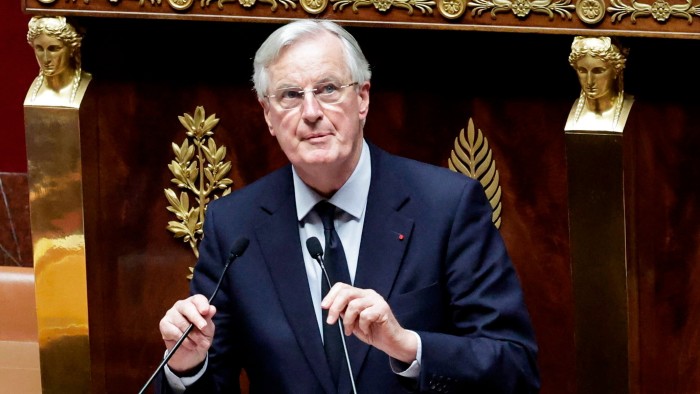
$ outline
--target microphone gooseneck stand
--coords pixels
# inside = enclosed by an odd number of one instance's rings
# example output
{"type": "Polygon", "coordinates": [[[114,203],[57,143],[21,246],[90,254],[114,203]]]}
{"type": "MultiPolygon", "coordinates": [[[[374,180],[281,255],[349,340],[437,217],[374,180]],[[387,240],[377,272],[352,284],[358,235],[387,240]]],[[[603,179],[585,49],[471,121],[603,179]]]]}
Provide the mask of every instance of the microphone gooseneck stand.
{"type": "MultiPolygon", "coordinates": [[[[332,287],[329,277],[327,273],[323,259],[323,250],[317,237],[309,237],[306,242],[307,248],[310,254],[319,264],[322,270],[325,279],[328,284],[329,288],[332,287]]],[[[339,315],[337,323],[339,329],[345,357],[346,360],[353,393],[357,394],[355,383],[347,348],[343,326],[342,318],[339,315]]],[[[323,324],[327,324],[324,321],[323,324]]]]}
{"type": "MultiPolygon", "coordinates": [[[[229,266],[236,258],[241,256],[249,244],[249,240],[246,238],[240,238],[235,241],[217,284],[213,292],[208,301],[210,304],[216,295],[225,276],[225,274],[229,266]]],[[[146,390],[158,374],[164,367],[192,330],[195,324],[191,323],[165,357],[139,392],[139,394],[144,394],[146,390]]]]}

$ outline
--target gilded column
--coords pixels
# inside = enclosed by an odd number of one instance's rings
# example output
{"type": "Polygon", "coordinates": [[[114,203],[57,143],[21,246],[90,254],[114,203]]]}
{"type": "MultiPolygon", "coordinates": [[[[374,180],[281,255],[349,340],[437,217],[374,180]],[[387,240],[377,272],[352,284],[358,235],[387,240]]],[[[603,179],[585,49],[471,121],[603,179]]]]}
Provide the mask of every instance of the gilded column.
{"type": "Polygon", "coordinates": [[[63,17],[36,17],[31,18],[27,39],[35,54],[40,67],[40,73],[31,85],[24,103],[28,169],[31,226],[36,284],[36,296],[42,383],[44,393],[86,393],[90,391],[90,364],[85,241],[79,111],[80,105],[91,78],[90,74],[83,71],[80,62],[80,43],[83,35],[63,17]]]}

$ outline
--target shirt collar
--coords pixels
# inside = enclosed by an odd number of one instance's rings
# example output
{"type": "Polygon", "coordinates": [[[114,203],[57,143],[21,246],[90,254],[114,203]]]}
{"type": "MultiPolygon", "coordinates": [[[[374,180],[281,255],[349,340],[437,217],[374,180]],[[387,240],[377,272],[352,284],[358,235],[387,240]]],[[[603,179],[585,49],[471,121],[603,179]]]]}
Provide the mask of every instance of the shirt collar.
{"type": "MultiPolygon", "coordinates": [[[[368,144],[363,140],[363,144],[360,158],[356,167],[350,177],[345,183],[328,201],[356,219],[361,218],[364,211],[369,190],[371,174],[371,164],[368,144]]],[[[295,169],[292,165],[295,198],[298,220],[302,221],[318,202],[325,199],[317,193],[302,181],[295,169]]]]}

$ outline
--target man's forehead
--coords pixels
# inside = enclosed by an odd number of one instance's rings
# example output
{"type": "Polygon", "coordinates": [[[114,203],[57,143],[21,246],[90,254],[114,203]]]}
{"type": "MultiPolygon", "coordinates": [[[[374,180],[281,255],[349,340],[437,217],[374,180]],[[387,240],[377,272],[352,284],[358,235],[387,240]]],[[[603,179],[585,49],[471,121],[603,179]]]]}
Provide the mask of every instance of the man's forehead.
{"type": "Polygon", "coordinates": [[[343,81],[349,78],[349,69],[346,63],[344,54],[340,46],[335,47],[321,44],[313,40],[306,43],[300,42],[286,48],[276,60],[272,62],[268,68],[271,85],[286,84],[312,84],[325,81],[343,81]]]}

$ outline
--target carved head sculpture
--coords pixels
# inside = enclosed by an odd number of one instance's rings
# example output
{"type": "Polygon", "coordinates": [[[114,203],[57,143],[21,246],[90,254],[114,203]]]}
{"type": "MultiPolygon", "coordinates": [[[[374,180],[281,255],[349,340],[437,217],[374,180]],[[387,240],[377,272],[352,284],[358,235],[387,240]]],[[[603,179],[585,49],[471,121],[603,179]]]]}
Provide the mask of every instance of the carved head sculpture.
{"type": "Polygon", "coordinates": [[[28,25],[27,41],[34,51],[42,73],[47,76],[59,74],[69,68],[73,70],[80,67],[80,48],[82,37],[71,24],[67,23],[66,18],[61,16],[56,17],[40,16],[33,16],[28,25]]]}
{"type": "Polygon", "coordinates": [[[623,72],[628,51],[615,42],[609,37],[596,37],[576,36],[572,44],[569,62],[577,73],[582,90],[582,95],[589,99],[595,99],[609,97],[614,98],[623,91],[623,72]]]}
{"type": "Polygon", "coordinates": [[[27,41],[32,48],[40,68],[40,72],[33,86],[32,102],[38,96],[45,92],[53,93],[56,98],[65,97],[72,103],[81,80],[81,59],[80,50],[82,35],[63,16],[33,16],[28,24],[27,41]]]}

